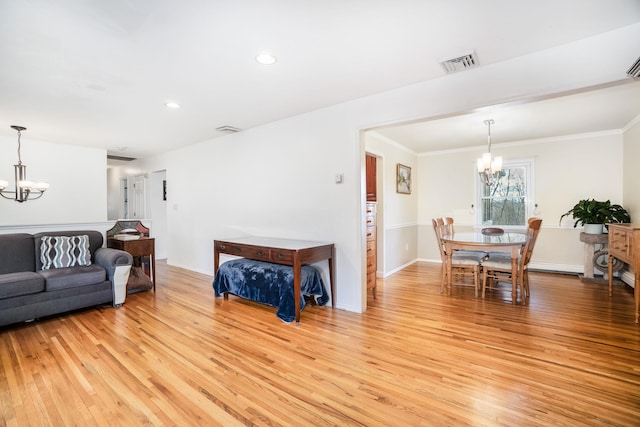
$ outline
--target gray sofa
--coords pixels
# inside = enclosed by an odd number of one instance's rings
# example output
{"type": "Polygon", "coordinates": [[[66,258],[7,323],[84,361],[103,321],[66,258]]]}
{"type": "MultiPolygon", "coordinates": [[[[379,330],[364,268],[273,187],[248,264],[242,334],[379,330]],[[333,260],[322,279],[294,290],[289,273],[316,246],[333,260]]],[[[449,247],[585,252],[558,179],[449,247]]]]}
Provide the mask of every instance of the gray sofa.
{"type": "Polygon", "coordinates": [[[0,235],[0,326],[21,322],[93,306],[107,304],[120,305],[124,299],[127,279],[132,262],[131,254],[123,251],[103,247],[104,237],[99,231],[78,231],[46,232],[34,234],[18,233],[0,235]]]}

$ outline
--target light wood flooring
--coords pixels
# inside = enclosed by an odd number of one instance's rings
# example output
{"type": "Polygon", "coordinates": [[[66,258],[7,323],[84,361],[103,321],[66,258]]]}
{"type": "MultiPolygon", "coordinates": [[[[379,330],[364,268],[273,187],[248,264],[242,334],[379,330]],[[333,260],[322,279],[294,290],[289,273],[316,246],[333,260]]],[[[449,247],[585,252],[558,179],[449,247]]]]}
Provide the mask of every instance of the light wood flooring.
{"type": "Polygon", "coordinates": [[[448,426],[516,426],[545,425],[640,426],[640,326],[633,323],[633,290],[618,282],[610,299],[605,285],[584,284],[575,276],[531,272],[531,298],[529,306],[511,305],[509,293],[493,292],[484,299],[475,299],[472,288],[454,287],[452,297],[439,294],[440,269],[438,264],[418,263],[378,283],[378,298],[364,315],[323,307],[308,307],[303,311],[300,326],[280,322],[274,308],[257,305],[231,296],[229,300],[214,299],[210,277],[159,263],[157,291],[130,295],[123,307],[92,309],[0,330],[0,425],[15,426],[255,425],[274,426],[448,426]]]}

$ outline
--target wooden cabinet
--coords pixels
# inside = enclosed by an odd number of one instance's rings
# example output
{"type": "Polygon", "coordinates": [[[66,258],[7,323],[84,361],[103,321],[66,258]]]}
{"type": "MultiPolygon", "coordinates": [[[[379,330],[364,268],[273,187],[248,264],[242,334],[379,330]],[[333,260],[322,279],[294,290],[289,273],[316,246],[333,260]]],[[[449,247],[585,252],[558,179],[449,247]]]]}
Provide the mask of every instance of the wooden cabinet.
{"type": "Polygon", "coordinates": [[[366,222],[366,238],[367,292],[371,289],[373,294],[374,299],[376,299],[376,276],[377,266],[376,215],[377,187],[377,176],[376,172],[377,162],[376,157],[366,153],[366,201],[367,199],[365,220],[366,222]]]}
{"type": "Polygon", "coordinates": [[[373,202],[377,201],[376,161],[376,157],[368,154],[366,156],[366,200],[369,202],[373,202]]]}
{"type": "Polygon", "coordinates": [[[366,207],[366,215],[365,219],[366,227],[366,251],[367,279],[367,291],[371,288],[374,299],[376,299],[376,278],[377,264],[376,217],[376,203],[372,202],[367,202],[366,207]]]}
{"type": "Polygon", "coordinates": [[[114,237],[115,238],[108,238],[107,243],[107,247],[122,250],[128,252],[134,257],[148,257],[150,266],[150,277],[153,287],[154,293],[156,288],[155,255],[155,239],[148,237],[140,237],[135,239],[131,239],[114,237]]]}
{"type": "Polygon", "coordinates": [[[640,224],[609,224],[609,242],[608,246],[609,256],[609,269],[608,273],[609,277],[609,295],[612,295],[613,258],[616,258],[630,265],[634,272],[634,288],[635,322],[638,323],[640,315],[640,224]]]}

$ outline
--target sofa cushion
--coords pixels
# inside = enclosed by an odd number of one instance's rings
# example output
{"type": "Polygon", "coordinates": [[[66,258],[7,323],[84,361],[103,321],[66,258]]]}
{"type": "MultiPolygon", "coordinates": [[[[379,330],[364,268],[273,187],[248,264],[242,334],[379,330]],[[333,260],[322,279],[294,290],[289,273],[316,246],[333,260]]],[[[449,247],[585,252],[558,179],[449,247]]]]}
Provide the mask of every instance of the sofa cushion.
{"type": "Polygon", "coordinates": [[[34,246],[34,240],[32,235],[24,233],[0,234],[0,274],[30,271],[35,272],[36,254],[34,246]]]}
{"type": "Polygon", "coordinates": [[[43,236],[41,239],[40,254],[43,271],[53,268],[62,268],[78,266],[86,266],[91,264],[91,254],[89,250],[89,240],[87,235],[80,235],[76,236],[43,236]]]}
{"type": "Polygon", "coordinates": [[[0,299],[10,298],[25,295],[37,293],[44,291],[45,285],[45,281],[43,277],[34,272],[15,272],[17,273],[0,274],[0,299]]]}
{"type": "Polygon", "coordinates": [[[87,235],[89,239],[89,247],[91,254],[92,263],[95,263],[95,253],[98,249],[103,247],[104,239],[101,232],[93,230],[68,230],[64,231],[48,231],[34,234],[33,236],[35,252],[35,259],[36,263],[35,268],[35,272],[42,270],[41,253],[41,241],[43,236],[72,236],[87,235]]]}
{"type": "Polygon", "coordinates": [[[106,271],[101,267],[94,264],[89,266],[82,266],[52,269],[39,271],[39,274],[43,276],[45,280],[45,291],[56,290],[92,284],[100,283],[106,280],[106,271]]]}

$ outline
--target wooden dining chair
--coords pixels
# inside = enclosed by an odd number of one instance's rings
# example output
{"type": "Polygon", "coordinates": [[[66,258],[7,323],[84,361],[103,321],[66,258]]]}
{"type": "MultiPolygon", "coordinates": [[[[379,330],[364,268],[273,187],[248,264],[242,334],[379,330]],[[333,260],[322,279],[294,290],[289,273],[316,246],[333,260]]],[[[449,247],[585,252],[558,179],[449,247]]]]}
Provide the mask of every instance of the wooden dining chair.
{"type": "MultiPolygon", "coordinates": [[[[542,219],[536,218],[529,218],[526,232],[527,239],[520,252],[516,267],[516,271],[512,271],[511,255],[506,253],[496,253],[490,252],[488,258],[482,262],[482,296],[484,299],[486,289],[498,289],[507,290],[507,287],[499,287],[499,282],[510,282],[515,273],[517,279],[517,283],[523,303],[529,298],[530,294],[528,272],[528,265],[530,261],[541,226],[542,219]]],[[[513,301],[517,301],[517,295],[512,295],[513,301]]],[[[508,291],[512,290],[510,285],[508,291]]]]}
{"type": "MultiPolygon", "coordinates": [[[[477,298],[480,285],[480,264],[482,260],[486,255],[486,252],[466,251],[453,251],[451,259],[451,263],[452,273],[461,274],[473,274],[475,295],[477,298]]],[[[449,234],[447,225],[442,218],[434,218],[432,222],[442,262],[441,285],[441,294],[445,290],[448,279],[448,259],[446,246],[442,240],[442,235],[449,234]]]]}
{"type": "Polygon", "coordinates": [[[444,229],[445,233],[449,234],[453,234],[455,230],[454,227],[454,219],[451,217],[444,217],[442,218],[444,225],[444,229]]]}
{"type": "MultiPolygon", "coordinates": [[[[479,257],[482,259],[486,257],[487,253],[483,251],[463,250],[459,250],[454,252],[459,256],[467,255],[473,257],[479,257]]],[[[455,230],[454,223],[454,219],[451,217],[443,217],[442,219],[444,223],[444,232],[447,234],[454,234],[455,230]]]]}

